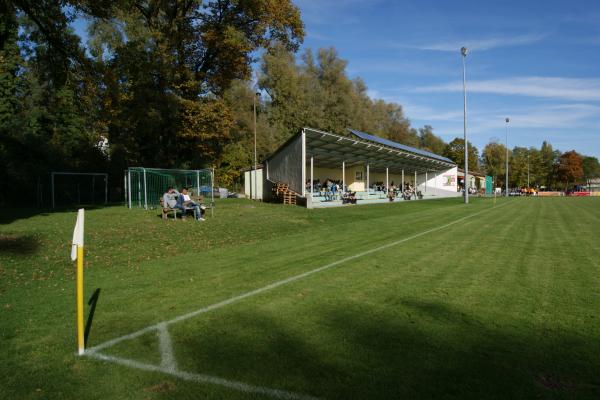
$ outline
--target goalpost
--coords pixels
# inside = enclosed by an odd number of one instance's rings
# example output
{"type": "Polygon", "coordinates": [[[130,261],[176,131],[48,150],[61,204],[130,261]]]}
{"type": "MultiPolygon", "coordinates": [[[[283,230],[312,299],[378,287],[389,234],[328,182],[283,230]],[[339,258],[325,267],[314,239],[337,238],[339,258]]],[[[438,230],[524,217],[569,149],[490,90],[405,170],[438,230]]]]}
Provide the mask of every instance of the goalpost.
{"type": "Polygon", "coordinates": [[[55,208],[58,203],[65,205],[82,204],[108,204],[108,173],[90,173],[68,172],[51,172],[51,194],[52,208],[55,208]]]}
{"type": "Polygon", "coordinates": [[[128,208],[138,207],[148,209],[154,208],[160,205],[160,200],[169,186],[179,190],[184,187],[191,189],[196,195],[203,195],[207,200],[210,199],[212,206],[214,203],[214,171],[210,169],[193,170],[148,168],[140,167],[132,167],[125,171],[124,181],[126,189],[126,200],[128,208]]]}

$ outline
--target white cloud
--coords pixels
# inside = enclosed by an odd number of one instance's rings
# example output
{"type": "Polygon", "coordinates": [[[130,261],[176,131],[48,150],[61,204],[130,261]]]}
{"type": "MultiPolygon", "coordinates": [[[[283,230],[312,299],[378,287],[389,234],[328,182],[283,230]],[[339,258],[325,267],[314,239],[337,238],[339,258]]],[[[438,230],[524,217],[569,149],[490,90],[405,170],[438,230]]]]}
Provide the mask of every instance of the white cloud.
{"type": "Polygon", "coordinates": [[[436,110],[428,106],[423,106],[405,102],[401,103],[405,114],[410,120],[433,121],[462,121],[463,117],[462,109],[459,111],[450,111],[436,110]]]}
{"type": "MultiPolygon", "coordinates": [[[[494,133],[502,132],[505,127],[505,117],[510,117],[510,129],[541,129],[550,131],[579,129],[583,132],[596,132],[600,127],[598,119],[600,115],[600,106],[580,103],[575,104],[541,105],[515,108],[502,108],[470,109],[468,117],[468,125],[469,131],[475,134],[484,136],[494,133]]],[[[449,135],[462,134],[462,125],[463,119],[462,104],[452,110],[413,103],[404,98],[393,98],[387,97],[386,101],[394,101],[402,105],[406,116],[416,125],[431,124],[438,134],[449,135]]]]}
{"type": "Polygon", "coordinates": [[[510,116],[510,126],[516,128],[533,128],[556,129],[567,128],[571,129],[576,128],[584,128],[593,125],[593,119],[600,115],[600,107],[587,104],[561,104],[563,105],[545,106],[539,106],[520,110],[516,112],[504,112],[484,113],[476,117],[475,122],[478,129],[483,130],[487,130],[505,127],[504,117],[510,116]]]}
{"type": "Polygon", "coordinates": [[[351,74],[360,75],[372,73],[388,73],[421,76],[434,76],[438,77],[446,75],[456,76],[456,72],[439,64],[408,60],[401,60],[378,58],[364,58],[354,57],[349,61],[348,70],[351,74]]]}
{"type": "Polygon", "coordinates": [[[367,89],[367,96],[374,100],[379,99],[381,98],[381,94],[379,91],[372,89],[367,89]]]}
{"type": "MultiPolygon", "coordinates": [[[[472,81],[467,81],[467,92],[487,93],[507,95],[515,95],[548,98],[553,98],[578,101],[600,101],[600,79],[587,79],[551,77],[518,77],[512,78],[472,81]]],[[[453,92],[462,91],[462,82],[452,82],[447,84],[415,88],[417,89],[413,90],[420,93],[453,92]]]]}
{"type": "Polygon", "coordinates": [[[544,34],[528,34],[509,37],[499,37],[480,39],[450,40],[435,43],[416,45],[395,44],[396,47],[411,48],[421,50],[435,51],[452,52],[459,52],[461,47],[465,46],[471,51],[483,51],[501,47],[521,46],[536,43],[544,39],[548,35],[544,34]]]}

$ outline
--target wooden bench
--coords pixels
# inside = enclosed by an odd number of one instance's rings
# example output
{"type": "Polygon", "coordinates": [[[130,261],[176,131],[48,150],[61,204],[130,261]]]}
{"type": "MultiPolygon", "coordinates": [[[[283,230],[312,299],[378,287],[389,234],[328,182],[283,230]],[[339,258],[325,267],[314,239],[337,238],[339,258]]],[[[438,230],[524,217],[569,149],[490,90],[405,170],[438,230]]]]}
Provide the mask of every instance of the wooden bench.
{"type": "MultiPolygon", "coordinates": [[[[173,208],[168,206],[165,206],[164,201],[162,196],[159,200],[160,204],[160,207],[162,211],[162,219],[168,219],[168,214],[171,213],[173,214],[173,220],[175,221],[177,218],[177,213],[181,213],[181,219],[185,220],[187,214],[190,210],[193,214],[194,208],[186,208],[182,209],[178,208],[173,208]]],[[[212,208],[212,205],[207,205],[202,203],[204,200],[203,196],[194,196],[190,194],[190,199],[198,204],[200,204],[207,209],[212,208]]]]}

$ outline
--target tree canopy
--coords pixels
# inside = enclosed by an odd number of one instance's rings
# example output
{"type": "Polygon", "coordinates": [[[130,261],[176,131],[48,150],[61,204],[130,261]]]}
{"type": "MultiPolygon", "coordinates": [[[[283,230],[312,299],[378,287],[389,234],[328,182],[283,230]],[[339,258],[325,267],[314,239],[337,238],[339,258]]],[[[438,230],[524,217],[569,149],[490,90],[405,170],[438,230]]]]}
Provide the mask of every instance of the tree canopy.
{"type": "MultiPolygon", "coordinates": [[[[257,111],[257,150],[261,160],[305,125],[345,135],[350,127],[446,156],[463,166],[464,142],[459,137],[447,143],[429,126],[413,127],[401,104],[371,98],[364,80],[348,76],[346,62],[334,48],[306,49],[298,56],[305,30],[299,10],[290,0],[211,0],[94,0],[1,0],[0,9],[0,162],[6,174],[0,184],[0,194],[15,188],[32,193],[41,187],[49,171],[108,171],[118,183],[121,172],[129,166],[172,168],[215,167],[221,185],[231,185],[240,179],[240,170],[253,162],[254,106],[257,111]],[[75,20],[87,23],[87,43],[83,43],[72,27],[75,20]]],[[[527,168],[532,186],[557,187],[600,176],[597,158],[564,154],[545,141],[540,147],[510,149],[510,186],[525,185],[527,168]]],[[[469,169],[492,174],[497,185],[504,180],[505,146],[491,141],[481,152],[469,145],[469,169]]]]}
{"type": "MultiPolygon", "coordinates": [[[[465,163],[465,143],[464,139],[459,138],[455,138],[447,145],[444,152],[444,156],[454,161],[460,167],[458,168],[463,168],[465,163]]],[[[469,171],[473,172],[475,171],[479,171],[479,160],[478,149],[469,142],[468,143],[468,163],[469,171]]]]}

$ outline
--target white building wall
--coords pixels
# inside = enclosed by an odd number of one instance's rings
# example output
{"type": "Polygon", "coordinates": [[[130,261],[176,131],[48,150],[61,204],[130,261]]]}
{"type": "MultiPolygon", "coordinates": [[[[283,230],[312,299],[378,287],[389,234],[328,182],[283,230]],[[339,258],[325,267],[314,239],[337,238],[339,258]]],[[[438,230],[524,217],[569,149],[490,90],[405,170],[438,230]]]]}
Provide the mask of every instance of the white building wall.
{"type": "MultiPolygon", "coordinates": [[[[327,179],[340,180],[341,182],[343,175],[342,166],[341,163],[339,168],[325,168],[313,166],[313,179],[318,180],[322,183],[327,179]]],[[[307,179],[310,179],[310,158],[308,158],[307,173],[307,179]]],[[[348,181],[349,174],[348,176],[349,169],[346,167],[346,180],[348,181]]]]}
{"type": "MultiPolygon", "coordinates": [[[[370,172],[369,186],[370,184],[371,188],[373,184],[377,182],[381,182],[386,183],[386,175],[385,171],[383,172],[370,172]]],[[[401,186],[402,179],[402,175],[394,173],[389,173],[389,184],[391,187],[392,183],[397,187],[401,186]]],[[[413,184],[414,178],[414,171],[405,171],[404,182],[409,182],[407,183],[413,184]]]]}
{"type": "MultiPolygon", "coordinates": [[[[417,175],[417,190],[421,192],[424,196],[431,197],[457,197],[461,195],[457,190],[457,167],[452,168],[444,171],[423,173],[417,175]]],[[[414,174],[412,179],[414,181],[414,174]]]]}
{"type": "MultiPolygon", "coordinates": [[[[366,174],[365,169],[361,166],[345,167],[345,183],[351,190],[360,191],[364,190],[366,183],[366,174]],[[362,180],[356,180],[356,173],[359,172],[362,174],[362,180]]],[[[339,168],[326,168],[313,166],[313,180],[319,180],[322,184],[328,179],[343,181],[344,175],[341,163],[339,168]]],[[[310,157],[306,169],[307,180],[310,180],[310,157]]]]}
{"type": "Polygon", "coordinates": [[[244,174],[244,193],[247,198],[254,199],[263,200],[263,169],[258,169],[255,171],[246,171],[244,174]],[[257,192],[255,196],[255,179],[257,179],[257,192]]]}

